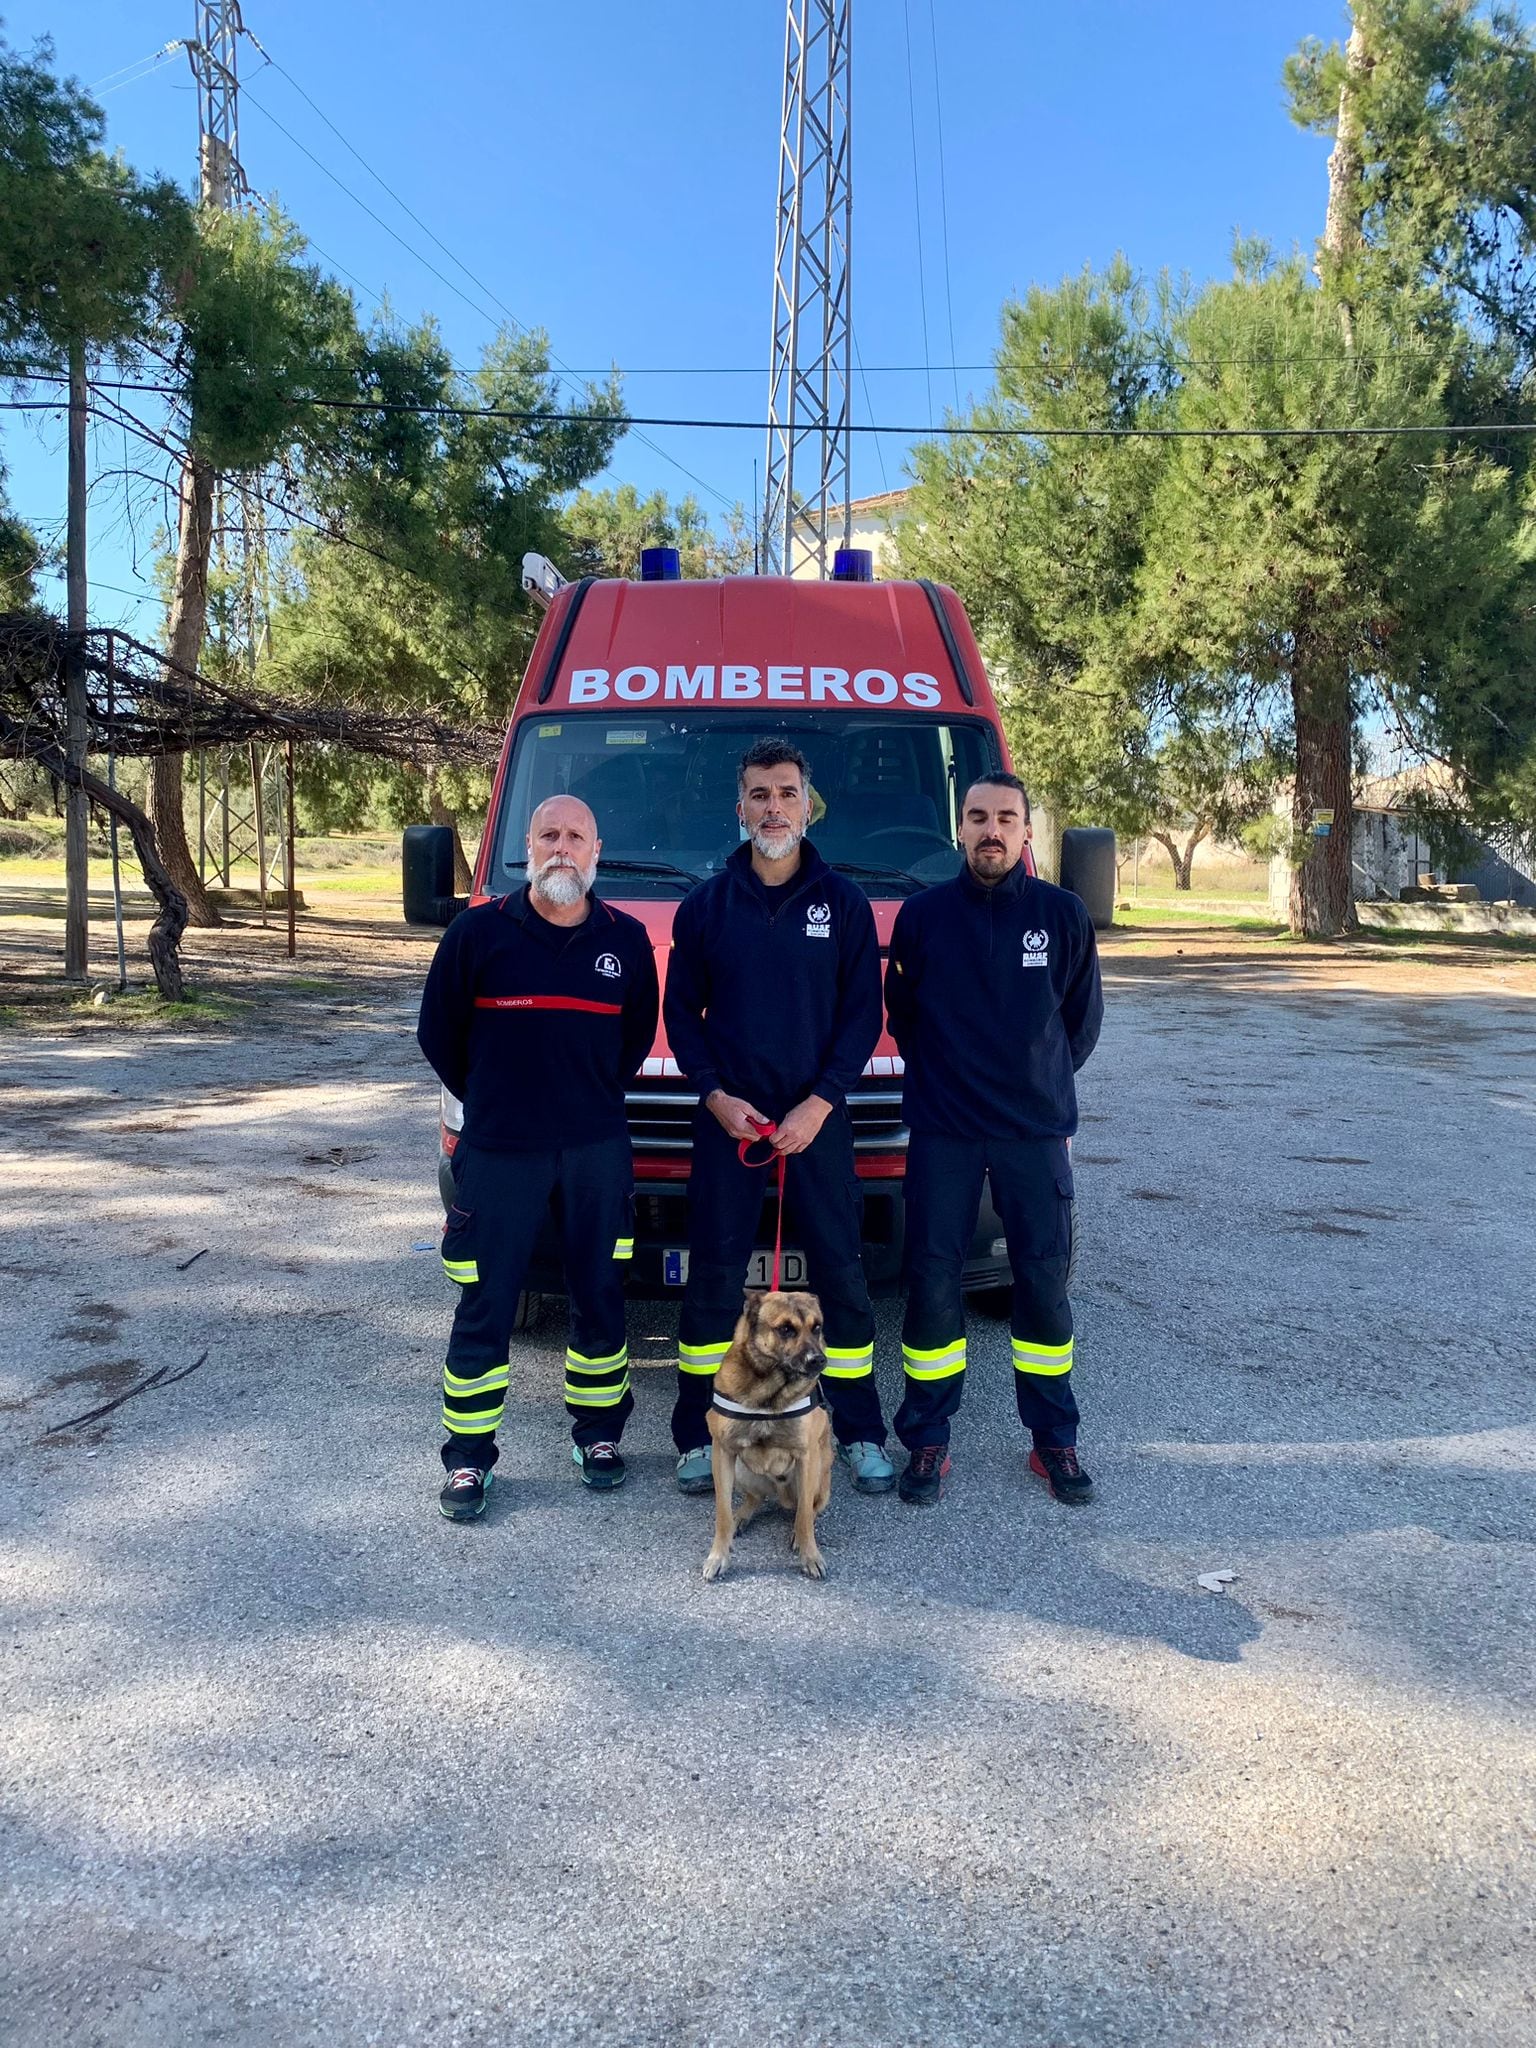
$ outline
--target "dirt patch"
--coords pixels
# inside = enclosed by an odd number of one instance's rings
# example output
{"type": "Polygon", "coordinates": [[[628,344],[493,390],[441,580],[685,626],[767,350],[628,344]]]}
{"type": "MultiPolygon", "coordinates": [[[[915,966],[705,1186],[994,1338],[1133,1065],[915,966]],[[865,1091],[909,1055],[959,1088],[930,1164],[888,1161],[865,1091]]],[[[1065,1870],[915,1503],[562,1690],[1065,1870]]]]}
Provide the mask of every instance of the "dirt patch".
{"type": "Polygon", "coordinates": [[[95,1345],[113,1343],[120,1327],[126,1318],[123,1310],[114,1304],[86,1302],[72,1310],[69,1320],[53,1334],[57,1339],[95,1345]]]}
{"type": "Polygon", "coordinates": [[[359,1163],[375,1156],[376,1147],[338,1145],[321,1152],[308,1152],[298,1155],[302,1164],[317,1166],[329,1165],[338,1167],[359,1163]]]}

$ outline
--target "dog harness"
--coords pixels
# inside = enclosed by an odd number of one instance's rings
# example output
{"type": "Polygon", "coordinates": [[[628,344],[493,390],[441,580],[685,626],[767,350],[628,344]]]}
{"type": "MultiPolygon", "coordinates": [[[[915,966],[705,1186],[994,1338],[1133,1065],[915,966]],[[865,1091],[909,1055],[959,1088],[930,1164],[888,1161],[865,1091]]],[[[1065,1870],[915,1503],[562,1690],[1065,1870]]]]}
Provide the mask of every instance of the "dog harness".
{"type": "Polygon", "coordinates": [[[825,1404],[819,1384],[802,1399],[786,1408],[775,1410],[756,1407],[734,1401],[716,1392],[712,1394],[711,1406],[717,1411],[737,1419],[776,1421],[795,1419],[811,1412],[825,1404]]]}

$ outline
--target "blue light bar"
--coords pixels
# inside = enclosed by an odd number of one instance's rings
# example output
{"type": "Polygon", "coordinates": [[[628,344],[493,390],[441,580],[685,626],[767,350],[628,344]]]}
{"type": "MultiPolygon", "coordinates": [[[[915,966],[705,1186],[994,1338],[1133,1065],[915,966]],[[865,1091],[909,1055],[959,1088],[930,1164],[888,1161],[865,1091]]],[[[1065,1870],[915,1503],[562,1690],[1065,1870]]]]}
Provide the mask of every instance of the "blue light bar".
{"type": "Polygon", "coordinates": [[[873,582],[873,556],[871,550],[859,548],[838,548],[834,554],[833,580],[864,583],[873,582]]]}
{"type": "Polygon", "coordinates": [[[640,558],[640,575],[642,581],[681,580],[680,552],[677,548],[659,546],[641,549],[640,558]]]}

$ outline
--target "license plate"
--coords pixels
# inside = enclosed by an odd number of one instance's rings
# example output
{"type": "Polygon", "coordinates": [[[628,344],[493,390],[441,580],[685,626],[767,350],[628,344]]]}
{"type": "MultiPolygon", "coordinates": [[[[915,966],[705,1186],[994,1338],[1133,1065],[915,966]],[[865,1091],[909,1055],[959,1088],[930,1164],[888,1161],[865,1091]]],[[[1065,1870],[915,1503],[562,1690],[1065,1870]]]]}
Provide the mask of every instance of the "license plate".
{"type": "MultiPolygon", "coordinates": [[[[753,1251],[748,1260],[745,1283],[747,1287],[765,1289],[772,1285],[773,1255],[771,1248],[753,1251]]],[[[781,1253],[781,1286],[786,1289],[803,1288],[807,1271],[805,1255],[802,1251],[786,1248],[781,1253]]],[[[666,1286],[682,1287],[687,1283],[689,1264],[688,1249],[665,1249],[663,1255],[663,1276],[666,1286]]]]}

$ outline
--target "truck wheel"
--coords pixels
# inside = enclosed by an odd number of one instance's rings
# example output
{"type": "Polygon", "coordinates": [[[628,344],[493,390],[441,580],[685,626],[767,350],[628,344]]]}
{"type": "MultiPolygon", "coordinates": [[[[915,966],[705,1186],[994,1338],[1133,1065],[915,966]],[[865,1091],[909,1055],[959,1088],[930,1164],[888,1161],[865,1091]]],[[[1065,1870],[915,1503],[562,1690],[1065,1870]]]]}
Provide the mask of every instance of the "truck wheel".
{"type": "Polygon", "coordinates": [[[969,1295],[969,1305],[985,1318],[997,1321],[1008,1321],[1012,1312],[1012,1286],[1002,1285],[979,1290],[969,1295]]]}
{"type": "Polygon", "coordinates": [[[537,1320],[541,1299],[537,1292],[525,1290],[518,1295],[511,1326],[514,1333],[526,1333],[537,1320]]]}
{"type": "MultiPolygon", "coordinates": [[[[983,1317],[998,1321],[1008,1321],[1012,1312],[1012,1289],[1005,1284],[978,1290],[968,1296],[968,1301],[983,1317]]],[[[1066,1286],[1069,1296],[1074,1289],[1078,1270],[1079,1236],[1077,1225],[1077,1204],[1074,1198],[1069,1207],[1069,1249],[1066,1286]]]]}

